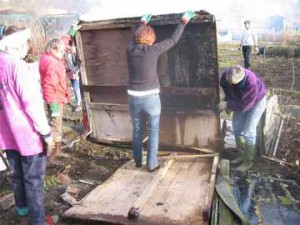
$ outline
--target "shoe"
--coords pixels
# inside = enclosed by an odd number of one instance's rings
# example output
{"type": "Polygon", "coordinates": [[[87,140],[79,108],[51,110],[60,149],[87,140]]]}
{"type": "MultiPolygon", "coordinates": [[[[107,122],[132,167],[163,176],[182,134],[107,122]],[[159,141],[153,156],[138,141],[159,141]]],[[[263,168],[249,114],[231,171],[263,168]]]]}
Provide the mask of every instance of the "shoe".
{"type": "Polygon", "coordinates": [[[156,167],[152,169],[148,168],[148,172],[153,172],[159,169],[160,167],[160,165],[156,166],[156,167]]]}
{"type": "Polygon", "coordinates": [[[243,155],[242,155],[237,158],[233,160],[231,160],[231,163],[230,161],[231,165],[238,165],[242,163],[244,159],[243,155]]]}
{"type": "Polygon", "coordinates": [[[78,105],[74,108],[74,112],[80,112],[81,111],[81,107],[82,106],[78,105]]]}
{"type": "Polygon", "coordinates": [[[24,216],[19,216],[19,224],[17,225],[29,225],[29,220],[28,215],[24,216]]]}
{"type": "Polygon", "coordinates": [[[19,224],[17,225],[29,225],[28,209],[28,207],[16,207],[16,212],[18,216],[19,220],[19,224]]]}
{"type": "Polygon", "coordinates": [[[140,159],[135,159],[134,157],[134,160],[136,168],[141,168],[142,166],[142,160],[140,159]]]}
{"type": "Polygon", "coordinates": [[[244,159],[241,165],[239,165],[236,169],[236,171],[245,172],[246,172],[252,168],[253,164],[253,162],[256,151],[255,145],[246,143],[245,146],[244,159]]]}

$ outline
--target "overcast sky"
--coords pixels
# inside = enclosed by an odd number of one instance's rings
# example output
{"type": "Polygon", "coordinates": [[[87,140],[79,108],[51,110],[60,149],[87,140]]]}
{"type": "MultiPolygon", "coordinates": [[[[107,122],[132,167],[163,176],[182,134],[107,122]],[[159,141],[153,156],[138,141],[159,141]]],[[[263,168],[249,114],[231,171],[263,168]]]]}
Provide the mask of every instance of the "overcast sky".
{"type": "Polygon", "coordinates": [[[201,10],[203,9],[214,15],[220,26],[235,27],[243,23],[244,20],[248,19],[258,26],[264,23],[267,18],[274,15],[280,15],[284,16],[293,14],[293,6],[292,4],[293,0],[151,0],[147,1],[135,0],[89,0],[87,1],[80,1],[90,5],[90,7],[85,7],[85,11],[82,16],[85,20],[107,19],[125,17],[140,16],[146,13],[156,14],[175,13],[180,13],[189,10],[201,10]]]}

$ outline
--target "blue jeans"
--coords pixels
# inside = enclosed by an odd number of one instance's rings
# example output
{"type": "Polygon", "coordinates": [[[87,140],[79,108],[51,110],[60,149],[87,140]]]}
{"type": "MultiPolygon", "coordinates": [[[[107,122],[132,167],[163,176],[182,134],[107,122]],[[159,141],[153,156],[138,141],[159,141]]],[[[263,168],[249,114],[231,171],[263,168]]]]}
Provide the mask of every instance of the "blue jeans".
{"type": "Polygon", "coordinates": [[[241,135],[249,145],[255,145],[256,143],[256,138],[257,126],[263,113],[264,113],[266,106],[266,97],[265,97],[257,103],[252,109],[246,112],[235,112],[233,113],[232,124],[235,137],[236,141],[241,135]]]}
{"type": "Polygon", "coordinates": [[[46,157],[44,153],[41,153],[37,155],[29,156],[21,156],[17,151],[13,150],[7,150],[6,152],[8,161],[11,169],[13,173],[11,178],[12,180],[12,187],[14,192],[14,196],[17,210],[28,207],[30,220],[30,225],[43,225],[45,221],[44,194],[44,182],[46,166],[46,157]]]}
{"type": "Polygon", "coordinates": [[[143,135],[143,129],[145,122],[147,122],[148,140],[147,151],[147,167],[151,170],[158,166],[157,153],[158,152],[159,138],[160,115],[161,113],[161,103],[159,94],[150,94],[152,95],[142,96],[138,97],[129,95],[129,104],[130,114],[133,126],[133,157],[137,167],[142,165],[143,135]]]}
{"type": "Polygon", "coordinates": [[[81,104],[81,95],[80,91],[79,80],[75,79],[71,79],[71,83],[74,91],[76,103],[76,106],[80,106],[81,104]]]}

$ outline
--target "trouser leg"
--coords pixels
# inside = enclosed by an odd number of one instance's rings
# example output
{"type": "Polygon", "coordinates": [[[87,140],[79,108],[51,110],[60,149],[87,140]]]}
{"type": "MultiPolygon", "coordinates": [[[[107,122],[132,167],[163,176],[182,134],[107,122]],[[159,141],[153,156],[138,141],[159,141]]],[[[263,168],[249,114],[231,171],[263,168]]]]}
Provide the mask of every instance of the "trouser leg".
{"type": "MultiPolygon", "coordinates": [[[[25,201],[29,209],[30,225],[43,225],[45,220],[44,194],[44,189],[43,191],[45,174],[46,164],[46,157],[44,153],[32,156],[20,156],[18,152],[12,151],[7,152],[8,159],[12,167],[13,171],[22,171],[22,174],[21,174],[23,185],[19,186],[13,181],[13,185],[14,192],[19,192],[21,189],[21,192],[25,193],[25,201]]],[[[23,198],[24,196],[20,197],[19,193],[16,193],[16,204],[24,205],[23,198]]],[[[16,180],[16,177],[11,179],[16,180]]]]}
{"type": "Polygon", "coordinates": [[[143,145],[142,141],[143,137],[143,116],[140,109],[140,102],[139,98],[135,97],[129,96],[129,105],[130,113],[133,129],[133,158],[137,167],[141,167],[142,165],[142,157],[143,145]]]}
{"type": "Polygon", "coordinates": [[[147,166],[149,170],[153,170],[155,168],[159,165],[157,158],[159,142],[159,135],[161,107],[161,103],[159,94],[155,94],[146,100],[145,105],[145,111],[147,119],[148,131],[148,141],[147,162],[147,166]]]}
{"type": "Polygon", "coordinates": [[[60,153],[61,149],[62,136],[62,132],[63,118],[64,107],[63,105],[59,105],[61,112],[60,110],[60,115],[56,118],[51,118],[49,122],[50,128],[51,128],[51,132],[54,142],[53,148],[54,148],[50,157],[50,161],[54,160],[56,155],[60,153]]]}
{"type": "Polygon", "coordinates": [[[243,136],[245,140],[245,149],[243,165],[237,168],[239,170],[243,172],[247,171],[248,170],[252,167],[252,162],[255,156],[256,150],[256,138],[257,126],[263,113],[264,113],[266,105],[266,97],[264,97],[261,101],[256,104],[248,113],[247,111],[247,116],[245,122],[243,130],[243,136]]]}
{"type": "Polygon", "coordinates": [[[249,69],[251,65],[250,61],[251,51],[251,46],[243,46],[242,48],[244,60],[244,67],[248,69],[248,67],[249,69]]]}
{"type": "Polygon", "coordinates": [[[75,80],[71,79],[71,81],[74,92],[76,102],[76,106],[80,106],[81,104],[81,95],[80,91],[79,80],[73,79],[75,80]]]}
{"type": "Polygon", "coordinates": [[[27,205],[25,189],[22,164],[21,156],[17,151],[13,150],[7,150],[6,153],[9,165],[12,172],[11,181],[12,187],[14,194],[15,203],[17,210],[23,208],[27,207],[27,205]]]}

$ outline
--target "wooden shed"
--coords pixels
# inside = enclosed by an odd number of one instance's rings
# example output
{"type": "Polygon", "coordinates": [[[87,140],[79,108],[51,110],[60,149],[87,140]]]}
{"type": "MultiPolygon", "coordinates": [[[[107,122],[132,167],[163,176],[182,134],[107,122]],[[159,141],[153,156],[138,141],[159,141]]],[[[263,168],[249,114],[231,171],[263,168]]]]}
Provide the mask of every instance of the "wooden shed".
{"type": "MultiPolygon", "coordinates": [[[[219,159],[218,151],[220,146],[220,119],[215,107],[219,99],[216,27],[214,16],[204,11],[198,11],[195,18],[188,24],[178,44],[159,58],[158,70],[161,87],[162,108],[160,138],[160,150],[165,146],[170,146],[179,151],[159,157],[161,168],[153,173],[149,173],[144,165],[140,168],[136,168],[133,161],[128,162],[120,168],[106,181],[94,189],[78,203],[64,213],[64,217],[76,219],[108,222],[113,224],[158,225],[207,225],[214,193],[217,167],[219,159]],[[139,216],[137,220],[131,220],[128,216],[132,208],[138,210],[139,216]],[[193,154],[186,149],[194,150],[193,154]]],[[[82,85],[88,117],[92,131],[91,136],[99,142],[132,142],[132,127],[127,102],[127,90],[128,74],[126,56],[126,46],[133,36],[136,25],[141,18],[123,18],[103,21],[81,22],[81,27],[76,38],[81,63],[82,85]]],[[[182,14],[154,15],[150,23],[155,29],[158,41],[169,37],[180,20],[182,14]]]]}
{"type": "MultiPolygon", "coordinates": [[[[158,71],[161,88],[162,112],[161,116],[160,145],[178,146],[208,147],[216,151],[219,147],[220,125],[219,114],[214,110],[219,98],[216,22],[214,16],[204,11],[198,11],[195,17],[187,26],[178,44],[166,53],[159,56],[158,71]]],[[[127,95],[128,73],[126,57],[126,48],[133,35],[140,17],[138,18],[125,18],[108,20],[81,22],[81,28],[76,36],[76,40],[81,64],[82,84],[88,116],[92,132],[91,136],[100,142],[132,142],[132,128],[127,101],[127,95]]],[[[157,41],[163,40],[171,35],[183,14],[168,14],[166,15],[154,15],[149,24],[154,27],[157,35],[157,41]]]]}

